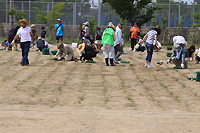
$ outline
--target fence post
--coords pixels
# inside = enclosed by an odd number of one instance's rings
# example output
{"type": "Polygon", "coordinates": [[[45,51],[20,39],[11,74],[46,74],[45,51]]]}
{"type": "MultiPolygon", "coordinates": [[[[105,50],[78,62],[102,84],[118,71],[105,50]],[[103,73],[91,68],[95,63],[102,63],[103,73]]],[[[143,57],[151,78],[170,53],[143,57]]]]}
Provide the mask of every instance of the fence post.
{"type": "Polygon", "coordinates": [[[98,2],[98,25],[100,28],[101,24],[101,5],[100,0],[98,2]]]}
{"type": "Polygon", "coordinates": [[[30,19],[31,15],[30,11],[31,5],[31,0],[29,0],[29,22],[28,20],[29,24],[31,24],[30,19]]]}
{"type": "Polygon", "coordinates": [[[54,0],[52,0],[52,12],[53,10],[53,6],[54,0]]]}
{"type": "Polygon", "coordinates": [[[170,28],[170,0],[169,1],[169,7],[168,20],[168,28],[170,28]]]}
{"type": "Polygon", "coordinates": [[[76,0],[75,1],[73,4],[73,39],[75,39],[75,33],[76,19],[76,0]]]}
{"type": "Polygon", "coordinates": [[[24,3],[22,0],[22,10],[23,12],[24,3]]]}
{"type": "Polygon", "coordinates": [[[47,12],[49,12],[49,1],[47,4],[47,12]]]}
{"type": "MultiPolygon", "coordinates": [[[[195,12],[195,0],[193,2],[193,15],[195,12]]],[[[194,26],[194,16],[192,16],[192,21],[194,26]]]]}
{"type": "Polygon", "coordinates": [[[8,8],[8,4],[7,6],[8,0],[6,0],[6,25],[8,22],[7,23],[8,17],[8,13],[7,15],[8,8]]]}

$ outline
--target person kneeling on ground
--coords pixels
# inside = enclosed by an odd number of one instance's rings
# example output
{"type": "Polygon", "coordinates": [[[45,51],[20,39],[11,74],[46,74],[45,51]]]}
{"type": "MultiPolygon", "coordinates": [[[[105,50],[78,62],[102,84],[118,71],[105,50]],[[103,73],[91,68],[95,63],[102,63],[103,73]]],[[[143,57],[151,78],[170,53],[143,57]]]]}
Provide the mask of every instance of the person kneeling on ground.
{"type": "Polygon", "coordinates": [[[37,43],[36,41],[37,47],[41,52],[42,50],[43,49],[48,47],[45,45],[45,42],[41,37],[40,35],[38,38],[38,39],[37,43]]]}
{"type": "Polygon", "coordinates": [[[87,60],[90,61],[88,60],[93,61],[92,57],[93,58],[96,57],[96,56],[98,52],[96,51],[95,50],[93,47],[85,45],[85,43],[81,43],[83,44],[79,44],[77,47],[77,51],[79,54],[80,58],[79,62],[83,62],[82,63],[86,60],[87,60]]]}
{"type": "Polygon", "coordinates": [[[188,52],[179,45],[176,45],[174,49],[174,51],[171,56],[170,59],[167,60],[167,63],[170,63],[172,61],[176,66],[177,67],[181,67],[187,69],[188,65],[187,66],[189,59],[189,57],[188,52]]]}
{"type": "Polygon", "coordinates": [[[140,36],[139,37],[138,36],[139,40],[135,47],[135,51],[140,52],[138,51],[144,52],[145,50],[145,44],[143,40],[142,40],[140,36]]]}
{"type": "Polygon", "coordinates": [[[54,59],[58,56],[59,56],[58,60],[60,60],[64,59],[67,61],[73,61],[74,50],[73,52],[73,50],[69,45],[61,43],[58,43],[57,46],[58,50],[55,56],[53,57],[54,59]],[[66,56],[67,54],[68,56],[66,59],[64,57],[66,56]]]}
{"type": "Polygon", "coordinates": [[[197,48],[194,54],[196,57],[196,64],[198,64],[200,60],[200,47],[198,50],[197,48]]]}
{"type": "Polygon", "coordinates": [[[193,45],[192,45],[187,49],[188,55],[189,53],[189,58],[192,58],[193,61],[194,59],[195,46],[193,45]]]}
{"type": "Polygon", "coordinates": [[[174,36],[173,39],[174,46],[179,45],[183,48],[186,49],[187,47],[187,43],[184,37],[182,36],[174,36]]]}

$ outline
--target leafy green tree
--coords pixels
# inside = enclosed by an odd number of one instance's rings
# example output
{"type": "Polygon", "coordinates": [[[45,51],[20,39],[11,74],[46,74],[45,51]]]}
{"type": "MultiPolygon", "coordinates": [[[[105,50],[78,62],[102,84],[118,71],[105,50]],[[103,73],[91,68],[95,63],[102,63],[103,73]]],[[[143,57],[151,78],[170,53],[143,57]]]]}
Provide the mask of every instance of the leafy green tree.
{"type": "Polygon", "coordinates": [[[167,24],[167,18],[163,18],[162,16],[161,20],[162,18],[162,26],[160,27],[162,27],[163,41],[164,42],[167,40],[169,32],[168,33],[167,24]]]}
{"type": "Polygon", "coordinates": [[[8,12],[7,10],[7,14],[11,16],[11,28],[13,28],[14,24],[14,17],[17,11],[17,9],[11,8],[8,12]]]}
{"type": "Polygon", "coordinates": [[[90,31],[89,31],[91,36],[92,36],[93,39],[95,36],[95,32],[98,26],[97,24],[97,20],[96,20],[95,16],[88,21],[90,24],[89,29],[90,27],[90,31]]]}
{"type": "Polygon", "coordinates": [[[182,35],[182,30],[184,26],[183,23],[184,23],[183,16],[180,21],[178,23],[177,31],[177,35],[178,35],[182,36],[183,34],[182,35]]]}
{"type": "Polygon", "coordinates": [[[63,14],[64,16],[64,13],[60,13],[61,9],[62,10],[65,3],[66,2],[58,2],[54,8],[53,11],[49,12],[48,11],[46,17],[43,12],[36,7],[33,8],[38,12],[37,17],[37,23],[41,23],[46,24],[46,27],[47,25],[49,31],[50,31],[51,38],[53,37],[54,23],[57,19],[58,18],[62,16],[63,14]]]}
{"type": "Polygon", "coordinates": [[[129,39],[130,28],[129,30],[128,26],[128,20],[123,20],[125,19],[120,18],[120,21],[123,23],[122,34],[125,41],[129,39]]]}
{"type": "Polygon", "coordinates": [[[128,20],[133,26],[136,21],[137,21],[139,25],[140,26],[141,26],[149,21],[154,17],[153,15],[156,10],[160,9],[162,8],[151,6],[152,5],[148,6],[147,5],[151,3],[151,0],[142,0],[138,1],[132,0],[103,0],[103,3],[107,3],[115,10],[117,14],[119,14],[121,18],[128,20]],[[146,6],[146,12],[146,13],[140,11],[145,9],[146,6]]]}
{"type": "Polygon", "coordinates": [[[190,39],[192,42],[193,43],[197,43],[197,39],[198,41],[197,36],[197,29],[198,31],[197,27],[200,27],[200,23],[198,23],[200,20],[200,12],[197,12],[193,14],[194,19],[194,23],[193,23],[190,35],[190,39]]]}
{"type": "Polygon", "coordinates": [[[151,29],[155,27],[157,21],[156,18],[152,18],[150,22],[151,23],[150,27],[151,29]]]}

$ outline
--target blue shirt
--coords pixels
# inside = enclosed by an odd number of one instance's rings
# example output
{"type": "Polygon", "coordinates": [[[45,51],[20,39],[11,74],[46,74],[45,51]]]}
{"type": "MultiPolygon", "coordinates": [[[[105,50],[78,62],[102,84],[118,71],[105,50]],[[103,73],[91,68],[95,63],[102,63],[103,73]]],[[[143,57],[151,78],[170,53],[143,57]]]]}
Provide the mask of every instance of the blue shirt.
{"type": "MultiPolygon", "coordinates": [[[[8,41],[7,40],[4,44],[8,45],[8,41]]],[[[10,44],[10,47],[12,47],[12,41],[10,44]]]]}
{"type": "Polygon", "coordinates": [[[63,36],[63,28],[64,28],[63,24],[61,24],[60,28],[58,23],[57,25],[56,23],[55,29],[57,29],[57,33],[56,36],[63,36]],[[58,29],[58,27],[59,27],[59,28],[58,29]]]}

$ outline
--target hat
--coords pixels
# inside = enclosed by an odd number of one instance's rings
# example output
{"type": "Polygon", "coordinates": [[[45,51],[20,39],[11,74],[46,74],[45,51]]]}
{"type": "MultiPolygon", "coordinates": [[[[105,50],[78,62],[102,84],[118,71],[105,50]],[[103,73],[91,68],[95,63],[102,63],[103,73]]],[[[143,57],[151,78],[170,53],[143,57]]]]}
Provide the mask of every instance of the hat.
{"type": "Polygon", "coordinates": [[[181,48],[181,46],[177,44],[178,45],[175,45],[174,49],[175,51],[179,51],[181,48]]]}
{"type": "Polygon", "coordinates": [[[156,25],[155,28],[161,31],[161,27],[158,25],[156,25]]]}
{"type": "Polygon", "coordinates": [[[19,22],[23,22],[27,25],[29,25],[29,24],[26,19],[23,19],[19,20],[19,22]]]}
{"type": "Polygon", "coordinates": [[[77,51],[79,54],[82,50],[83,52],[83,50],[85,47],[85,43],[81,43],[83,44],[79,44],[77,47],[77,51]]]}
{"type": "Polygon", "coordinates": [[[38,38],[38,40],[42,39],[40,35],[38,38]]]}
{"type": "Polygon", "coordinates": [[[110,21],[109,23],[108,27],[109,26],[113,25],[112,21],[111,23],[110,21]]]}
{"type": "Polygon", "coordinates": [[[63,46],[63,43],[58,43],[57,46],[58,50],[59,49],[63,46]]]}
{"type": "Polygon", "coordinates": [[[116,27],[111,23],[113,22],[109,22],[108,28],[112,28],[115,32],[116,31],[116,27]]]}
{"type": "Polygon", "coordinates": [[[33,25],[32,23],[31,27],[35,27],[34,23],[33,25]]]}
{"type": "Polygon", "coordinates": [[[85,25],[90,25],[89,22],[84,22],[86,23],[82,23],[85,25]]]}
{"type": "Polygon", "coordinates": [[[57,21],[61,21],[61,19],[57,19],[57,21]]]}
{"type": "Polygon", "coordinates": [[[40,28],[43,29],[45,29],[45,27],[40,28]]]}

